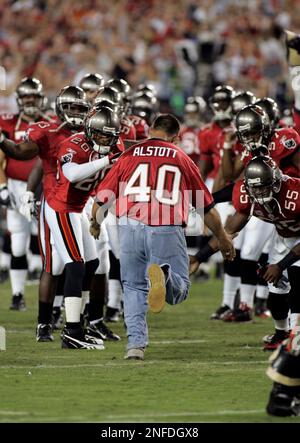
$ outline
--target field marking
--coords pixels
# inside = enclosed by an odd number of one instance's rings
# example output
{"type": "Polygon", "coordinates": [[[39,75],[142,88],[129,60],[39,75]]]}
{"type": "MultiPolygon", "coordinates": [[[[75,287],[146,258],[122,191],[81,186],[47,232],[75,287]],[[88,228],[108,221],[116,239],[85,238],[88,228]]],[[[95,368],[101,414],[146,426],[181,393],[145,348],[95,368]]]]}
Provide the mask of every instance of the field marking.
{"type": "MultiPolygon", "coordinates": [[[[182,365],[193,366],[223,366],[246,365],[252,365],[263,364],[267,366],[268,362],[267,360],[247,361],[243,362],[235,361],[219,362],[221,361],[211,361],[203,362],[204,361],[195,362],[177,361],[157,360],[150,361],[136,362],[136,367],[142,366],[162,364],[174,366],[182,365]]],[[[100,367],[117,367],[127,367],[133,363],[131,362],[125,362],[123,363],[119,362],[113,363],[106,362],[108,363],[88,363],[72,365],[49,365],[45,364],[31,365],[0,365],[0,369],[67,369],[71,368],[100,367]]]]}

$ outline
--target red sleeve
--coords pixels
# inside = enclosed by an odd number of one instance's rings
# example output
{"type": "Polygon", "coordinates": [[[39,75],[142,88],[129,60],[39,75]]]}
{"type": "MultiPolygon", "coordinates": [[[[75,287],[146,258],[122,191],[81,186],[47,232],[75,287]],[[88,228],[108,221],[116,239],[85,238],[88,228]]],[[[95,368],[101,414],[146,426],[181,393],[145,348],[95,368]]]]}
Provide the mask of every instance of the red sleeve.
{"type": "Polygon", "coordinates": [[[207,137],[207,130],[205,129],[201,131],[200,131],[199,135],[200,145],[200,158],[201,160],[212,161],[212,155],[210,146],[209,137],[207,137]]]}
{"type": "Polygon", "coordinates": [[[300,110],[299,110],[295,108],[294,108],[293,112],[294,128],[297,132],[299,135],[300,133],[300,110]]]}
{"type": "Polygon", "coordinates": [[[189,184],[189,188],[192,192],[192,205],[197,209],[204,209],[204,212],[208,212],[214,205],[214,201],[212,196],[205,184],[199,172],[198,168],[195,164],[190,158],[186,156],[185,158],[186,162],[186,174],[188,179],[187,181],[189,184]],[[199,191],[203,191],[200,195],[199,191]]]}
{"type": "Polygon", "coordinates": [[[46,135],[44,130],[42,130],[39,124],[40,123],[38,123],[30,126],[27,130],[25,134],[24,140],[27,141],[31,141],[35,143],[39,146],[43,145],[45,142],[46,135]]]}
{"type": "Polygon", "coordinates": [[[300,144],[300,135],[292,128],[283,128],[279,130],[280,137],[280,141],[279,143],[284,147],[287,152],[285,156],[292,154],[300,144]]]}
{"type": "Polygon", "coordinates": [[[119,194],[120,171],[121,169],[120,165],[122,162],[121,157],[109,171],[105,177],[100,183],[96,189],[96,201],[100,203],[105,203],[110,202],[118,198],[119,194]]]}
{"type": "Polygon", "coordinates": [[[0,127],[3,133],[9,138],[11,138],[11,134],[13,127],[13,115],[8,115],[6,114],[0,117],[0,127]]]}
{"type": "Polygon", "coordinates": [[[238,212],[249,215],[251,211],[251,204],[250,199],[247,193],[246,194],[245,186],[243,180],[238,180],[234,186],[232,199],[233,205],[237,212],[238,212]]]}

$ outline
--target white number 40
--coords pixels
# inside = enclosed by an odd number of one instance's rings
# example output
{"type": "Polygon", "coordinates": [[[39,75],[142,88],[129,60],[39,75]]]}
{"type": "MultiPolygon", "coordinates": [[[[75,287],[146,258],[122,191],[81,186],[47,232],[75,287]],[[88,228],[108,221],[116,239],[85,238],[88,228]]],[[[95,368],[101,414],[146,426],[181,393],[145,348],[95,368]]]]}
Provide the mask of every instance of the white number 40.
{"type": "MultiPolygon", "coordinates": [[[[158,168],[157,173],[155,196],[157,200],[161,203],[169,205],[176,205],[178,201],[181,176],[180,170],[177,166],[169,165],[163,165],[158,168]],[[168,197],[164,195],[165,191],[166,177],[167,172],[173,175],[172,186],[172,190],[168,191],[168,197]]],[[[130,178],[126,186],[124,193],[125,196],[130,195],[135,195],[135,201],[140,202],[150,202],[150,196],[151,188],[148,184],[149,168],[149,164],[140,164],[136,169],[130,178]]]]}

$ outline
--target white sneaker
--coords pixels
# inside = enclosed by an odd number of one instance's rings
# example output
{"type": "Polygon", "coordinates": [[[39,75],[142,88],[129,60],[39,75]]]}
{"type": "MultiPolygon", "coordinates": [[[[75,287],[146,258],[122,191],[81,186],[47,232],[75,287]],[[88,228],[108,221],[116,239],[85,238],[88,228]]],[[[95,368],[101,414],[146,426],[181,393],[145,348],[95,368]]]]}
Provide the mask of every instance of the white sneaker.
{"type": "Polygon", "coordinates": [[[145,352],[144,348],[133,348],[128,350],[124,358],[124,359],[129,360],[144,360],[144,352],[145,352]]]}

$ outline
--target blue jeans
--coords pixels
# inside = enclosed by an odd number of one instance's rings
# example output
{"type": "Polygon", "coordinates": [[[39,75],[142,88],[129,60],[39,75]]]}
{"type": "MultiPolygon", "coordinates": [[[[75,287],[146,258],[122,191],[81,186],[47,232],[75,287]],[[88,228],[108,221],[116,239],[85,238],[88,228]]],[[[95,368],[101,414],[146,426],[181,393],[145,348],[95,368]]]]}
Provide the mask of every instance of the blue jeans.
{"type": "Polygon", "coordinates": [[[166,285],[166,303],[171,304],[179,304],[187,298],[190,284],[189,275],[189,261],[184,233],[181,226],[160,226],[154,227],[143,224],[135,220],[122,217],[119,223],[121,276],[124,292],[124,311],[128,342],[127,349],[146,346],[148,342],[148,330],[146,316],[148,307],[147,302],[149,283],[147,276],[147,270],[150,264],[154,263],[166,265],[167,274],[166,285]]]}

